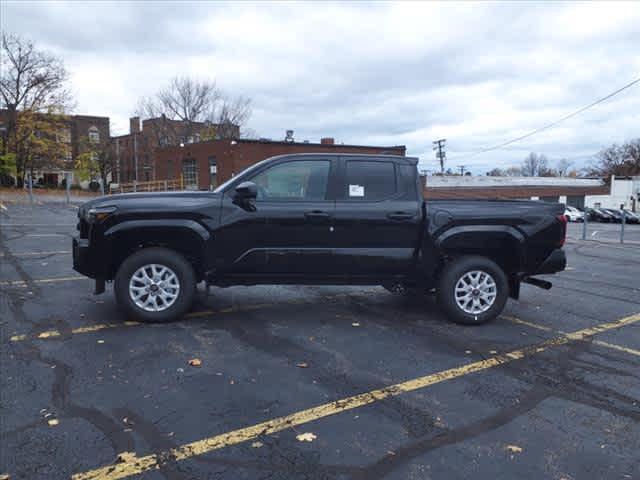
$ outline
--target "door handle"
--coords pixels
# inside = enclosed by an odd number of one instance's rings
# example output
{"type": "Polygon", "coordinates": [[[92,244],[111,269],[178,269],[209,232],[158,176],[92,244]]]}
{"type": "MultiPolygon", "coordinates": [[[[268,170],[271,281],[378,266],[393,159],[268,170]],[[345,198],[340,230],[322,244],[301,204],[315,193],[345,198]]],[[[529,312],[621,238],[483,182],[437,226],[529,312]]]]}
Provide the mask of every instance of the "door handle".
{"type": "Polygon", "coordinates": [[[304,213],[305,217],[313,219],[329,218],[330,215],[327,212],[318,210],[314,210],[310,211],[304,213]]]}
{"type": "Polygon", "coordinates": [[[411,213],[403,212],[394,212],[387,215],[388,218],[394,220],[402,221],[409,220],[415,217],[415,215],[411,213]]]}

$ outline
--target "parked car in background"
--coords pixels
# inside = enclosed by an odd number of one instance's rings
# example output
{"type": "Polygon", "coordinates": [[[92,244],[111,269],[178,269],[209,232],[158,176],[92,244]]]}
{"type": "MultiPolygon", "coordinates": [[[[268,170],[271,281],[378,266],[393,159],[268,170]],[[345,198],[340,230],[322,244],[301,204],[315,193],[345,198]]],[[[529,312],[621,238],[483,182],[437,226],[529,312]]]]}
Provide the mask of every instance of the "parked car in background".
{"type": "Polygon", "coordinates": [[[612,221],[616,223],[621,223],[623,218],[621,213],[619,210],[609,209],[602,209],[605,210],[612,217],[612,221]]]}
{"type": "Polygon", "coordinates": [[[584,213],[577,209],[577,208],[570,206],[566,206],[564,215],[567,217],[570,222],[583,222],[584,220],[584,213]]]}
{"type": "Polygon", "coordinates": [[[613,217],[609,214],[600,209],[586,208],[585,212],[587,215],[587,220],[591,222],[599,222],[608,223],[612,221],[613,217]]]}
{"type": "Polygon", "coordinates": [[[640,214],[636,212],[632,212],[628,210],[624,210],[625,217],[625,221],[626,223],[639,224],[640,222],[640,214]]]}

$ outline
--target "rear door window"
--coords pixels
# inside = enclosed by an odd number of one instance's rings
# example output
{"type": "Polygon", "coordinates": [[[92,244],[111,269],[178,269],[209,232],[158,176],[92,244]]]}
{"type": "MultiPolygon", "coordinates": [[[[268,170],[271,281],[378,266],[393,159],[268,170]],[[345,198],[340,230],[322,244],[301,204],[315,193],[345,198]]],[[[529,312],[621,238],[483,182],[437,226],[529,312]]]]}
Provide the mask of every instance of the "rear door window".
{"type": "Polygon", "coordinates": [[[362,201],[375,201],[384,200],[395,196],[397,192],[395,167],[394,162],[384,161],[349,160],[346,162],[345,183],[345,198],[349,200],[362,201]]]}

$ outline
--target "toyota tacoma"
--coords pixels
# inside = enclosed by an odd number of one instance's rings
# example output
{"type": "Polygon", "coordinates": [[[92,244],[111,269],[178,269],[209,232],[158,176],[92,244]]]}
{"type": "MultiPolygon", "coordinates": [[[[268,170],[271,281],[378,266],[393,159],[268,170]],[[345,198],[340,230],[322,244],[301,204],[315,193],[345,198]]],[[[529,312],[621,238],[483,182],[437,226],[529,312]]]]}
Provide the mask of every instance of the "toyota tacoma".
{"type": "Polygon", "coordinates": [[[278,156],[257,163],[210,192],[171,192],[122,194],[97,198],[82,205],[78,212],[79,235],[73,239],[73,269],[95,280],[95,294],[105,292],[105,282],[113,281],[116,300],[126,313],[141,321],[164,322],[180,318],[190,308],[199,282],[219,286],[270,284],[381,285],[392,291],[415,292],[435,290],[440,304],[449,319],[462,324],[481,324],[501,314],[508,297],[518,298],[522,281],[548,289],[552,283],[534,276],[562,271],[567,263],[563,249],[567,221],[563,204],[535,201],[425,200],[415,158],[379,155],[303,154],[278,156]]]}

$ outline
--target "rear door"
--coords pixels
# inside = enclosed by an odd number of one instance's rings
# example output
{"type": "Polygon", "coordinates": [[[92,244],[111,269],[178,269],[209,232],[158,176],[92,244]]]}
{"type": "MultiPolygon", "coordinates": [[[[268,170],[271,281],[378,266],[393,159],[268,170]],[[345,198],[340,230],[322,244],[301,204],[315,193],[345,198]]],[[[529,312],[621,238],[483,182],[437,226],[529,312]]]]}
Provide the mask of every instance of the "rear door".
{"type": "Polygon", "coordinates": [[[421,225],[421,194],[416,193],[417,185],[415,160],[379,157],[345,157],[340,158],[340,184],[336,201],[333,242],[334,259],[347,276],[384,277],[407,273],[413,264],[413,254],[418,244],[421,225]]]}

